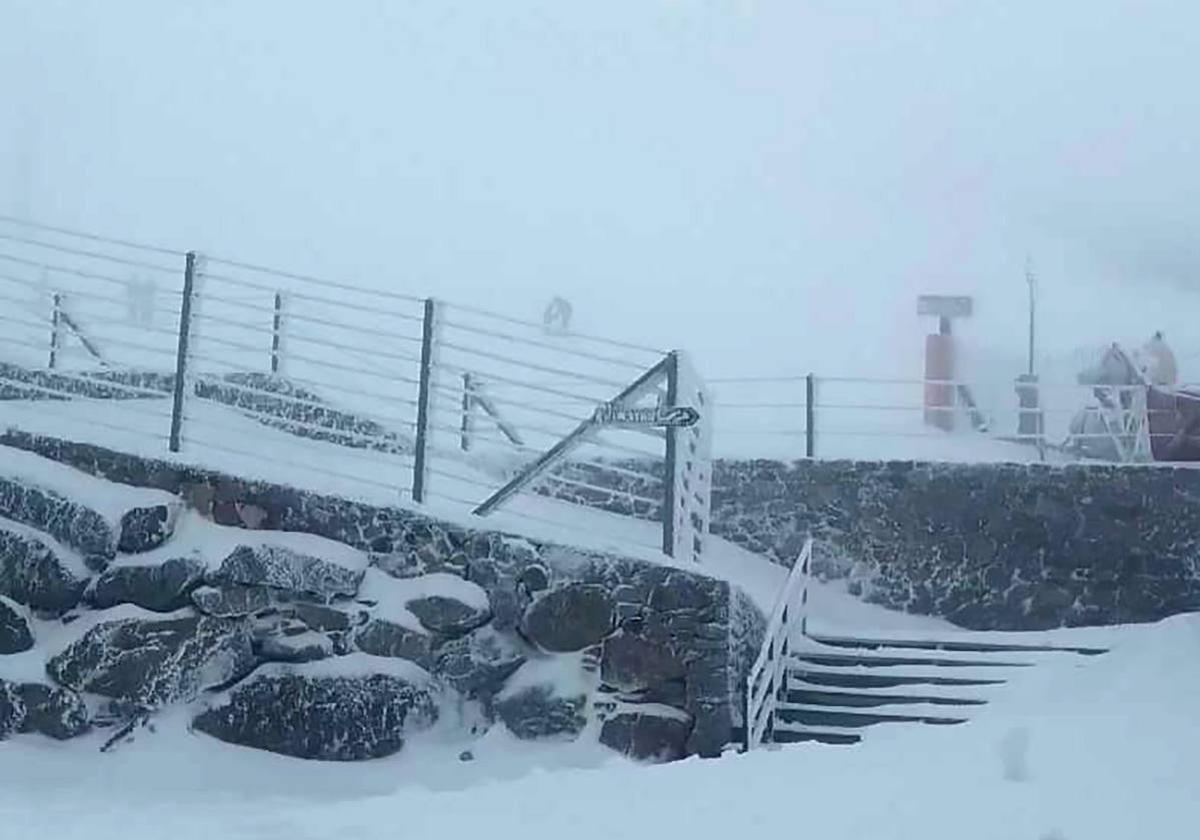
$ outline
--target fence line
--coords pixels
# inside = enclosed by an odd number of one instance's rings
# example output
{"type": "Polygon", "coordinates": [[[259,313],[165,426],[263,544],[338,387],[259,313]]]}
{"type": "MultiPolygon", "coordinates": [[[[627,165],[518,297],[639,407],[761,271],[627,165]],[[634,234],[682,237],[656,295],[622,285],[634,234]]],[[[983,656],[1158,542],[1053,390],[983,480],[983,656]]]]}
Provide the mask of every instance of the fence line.
{"type": "MultiPolygon", "coordinates": [[[[286,483],[295,475],[322,476],[377,491],[455,502],[468,512],[496,493],[509,476],[566,439],[574,441],[570,457],[529,486],[524,502],[503,513],[563,529],[544,508],[574,510],[606,540],[635,539],[640,546],[695,557],[692,544],[672,537],[645,542],[646,519],[606,521],[587,498],[621,498],[623,505],[662,510],[663,534],[676,531],[680,510],[706,524],[707,498],[675,491],[670,455],[691,433],[600,428],[596,412],[643,372],[659,367],[668,354],[637,344],[559,330],[477,307],[450,303],[243,262],[0,216],[0,300],[15,305],[0,315],[6,329],[0,339],[0,420],[39,432],[37,417],[52,418],[56,433],[104,445],[116,439],[108,432],[125,432],[162,454],[162,446],[192,461],[208,452],[253,460],[256,475],[286,483]],[[589,432],[577,442],[570,436],[581,426],[589,432]]],[[[672,405],[667,381],[638,394],[639,406],[672,405]]],[[[687,468],[700,456],[693,442],[687,468]]]]}

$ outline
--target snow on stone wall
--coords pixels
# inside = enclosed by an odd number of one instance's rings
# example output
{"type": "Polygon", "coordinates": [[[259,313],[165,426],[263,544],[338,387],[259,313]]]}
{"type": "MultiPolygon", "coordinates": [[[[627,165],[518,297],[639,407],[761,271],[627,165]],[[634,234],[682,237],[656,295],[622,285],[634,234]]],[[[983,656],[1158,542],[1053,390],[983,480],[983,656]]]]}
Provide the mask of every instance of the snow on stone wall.
{"type": "MultiPolygon", "coordinates": [[[[1097,625],[1156,620],[1200,606],[1200,471],[1184,467],[1085,464],[1061,466],[990,463],[953,463],[818,461],[785,462],[763,460],[715,462],[711,532],[786,566],[799,554],[808,533],[828,545],[837,561],[818,570],[828,576],[851,577],[852,591],[888,607],[944,617],[971,629],[1039,629],[1064,625],[1097,625]]],[[[612,491],[557,486],[553,493],[612,512],[657,521],[661,510],[629,498],[661,495],[661,485],[642,478],[618,484],[622,476],[581,465],[568,465],[569,477],[591,484],[608,483],[612,491]]],[[[623,462],[631,470],[648,471],[656,464],[623,462]]]]}
{"type": "MultiPolygon", "coordinates": [[[[363,729],[345,716],[294,720],[270,698],[313,696],[336,707],[376,709],[380,720],[419,721],[430,716],[406,717],[408,704],[427,702],[382,667],[336,678],[308,673],[309,664],[356,656],[359,663],[412,662],[443,686],[448,708],[476,707],[473,719],[502,722],[522,737],[596,737],[613,748],[643,760],[719,754],[731,738],[748,651],[758,648],[764,621],[751,602],[727,582],[679,567],[589,552],[446,523],[403,508],[374,506],[131,456],[87,445],[11,432],[0,435],[0,445],[17,446],[110,481],[181,495],[189,506],[174,539],[152,553],[124,557],[88,584],[77,642],[51,654],[63,686],[112,698],[106,712],[116,717],[147,713],[168,702],[205,702],[195,689],[222,686],[225,699],[201,712],[202,729],[225,739],[296,755],[338,759],[373,757],[403,744],[403,733],[363,729]],[[276,663],[275,678],[238,687],[253,661],[276,663]],[[319,723],[342,747],[332,748],[303,734],[319,723]],[[153,667],[121,668],[130,646],[153,667]],[[166,618],[138,608],[176,610],[166,618]],[[319,547],[326,540],[341,544],[332,552],[319,547]],[[270,733],[259,741],[246,733],[270,733]]],[[[0,591],[16,601],[29,593],[0,591]]]]}

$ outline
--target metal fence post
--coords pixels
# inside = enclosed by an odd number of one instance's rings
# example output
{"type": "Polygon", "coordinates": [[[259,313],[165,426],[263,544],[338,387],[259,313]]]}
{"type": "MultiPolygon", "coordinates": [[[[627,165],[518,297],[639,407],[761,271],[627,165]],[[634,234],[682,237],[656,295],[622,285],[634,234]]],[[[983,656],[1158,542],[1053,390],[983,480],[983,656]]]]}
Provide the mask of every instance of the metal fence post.
{"type": "Polygon", "coordinates": [[[473,419],[474,387],[471,372],[463,372],[462,377],[463,389],[460,446],[463,452],[470,450],[473,430],[473,419]]]}
{"type": "Polygon", "coordinates": [[[272,375],[278,374],[280,369],[280,360],[283,307],[283,295],[277,291],[274,296],[274,303],[272,327],[271,370],[272,375]]]}
{"type": "Polygon", "coordinates": [[[806,378],[806,425],[805,429],[806,439],[806,456],[809,460],[815,457],[815,401],[816,379],[814,374],[809,373],[806,378]]]}
{"type": "Polygon", "coordinates": [[[56,368],[61,339],[60,326],[62,302],[62,294],[56,291],[52,296],[51,331],[50,338],[48,367],[52,370],[56,368]]]}
{"type": "Polygon", "coordinates": [[[190,332],[197,257],[196,252],[190,250],[185,256],[185,267],[178,334],[178,342],[169,445],[170,452],[179,452],[183,417],[183,410],[187,370],[187,360],[190,332]]]}
{"type": "Polygon", "coordinates": [[[430,420],[431,387],[437,306],[434,298],[429,298],[424,301],[424,307],[417,415],[417,422],[414,447],[414,470],[412,488],[413,501],[423,503],[426,497],[428,437],[430,420]]]}
{"type": "MultiPolygon", "coordinates": [[[[664,497],[662,515],[662,550],[668,556],[675,556],[676,540],[676,507],[679,501],[677,497],[678,435],[679,431],[677,427],[667,427],[666,432],[664,475],[664,497]]],[[[679,352],[673,352],[668,355],[666,406],[671,409],[676,406],[678,399],[679,373],[679,352]]]]}

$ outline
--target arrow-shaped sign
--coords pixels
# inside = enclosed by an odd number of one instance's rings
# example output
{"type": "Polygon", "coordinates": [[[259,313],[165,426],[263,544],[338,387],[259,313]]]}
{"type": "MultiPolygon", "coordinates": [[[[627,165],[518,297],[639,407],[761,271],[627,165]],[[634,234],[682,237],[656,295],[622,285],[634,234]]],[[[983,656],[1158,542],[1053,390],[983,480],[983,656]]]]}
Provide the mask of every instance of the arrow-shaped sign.
{"type": "Polygon", "coordinates": [[[598,425],[615,426],[691,427],[700,421],[700,413],[691,406],[633,408],[614,403],[606,403],[597,408],[593,419],[598,425]]]}

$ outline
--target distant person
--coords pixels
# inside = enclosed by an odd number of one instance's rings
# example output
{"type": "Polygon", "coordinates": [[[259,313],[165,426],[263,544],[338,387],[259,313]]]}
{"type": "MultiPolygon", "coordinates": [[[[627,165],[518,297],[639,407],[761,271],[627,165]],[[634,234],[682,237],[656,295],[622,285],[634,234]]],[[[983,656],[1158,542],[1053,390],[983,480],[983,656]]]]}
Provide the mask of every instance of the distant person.
{"type": "Polygon", "coordinates": [[[1150,384],[1165,387],[1175,387],[1178,382],[1178,368],[1176,358],[1173,352],[1165,341],[1163,333],[1159,330],[1153,337],[1142,349],[1143,361],[1143,369],[1150,384]]]}
{"type": "Polygon", "coordinates": [[[564,334],[568,332],[573,312],[571,304],[564,298],[556,296],[551,301],[544,312],[543,319],[544,326],[546,331],[553,334],[564,334]]]}

